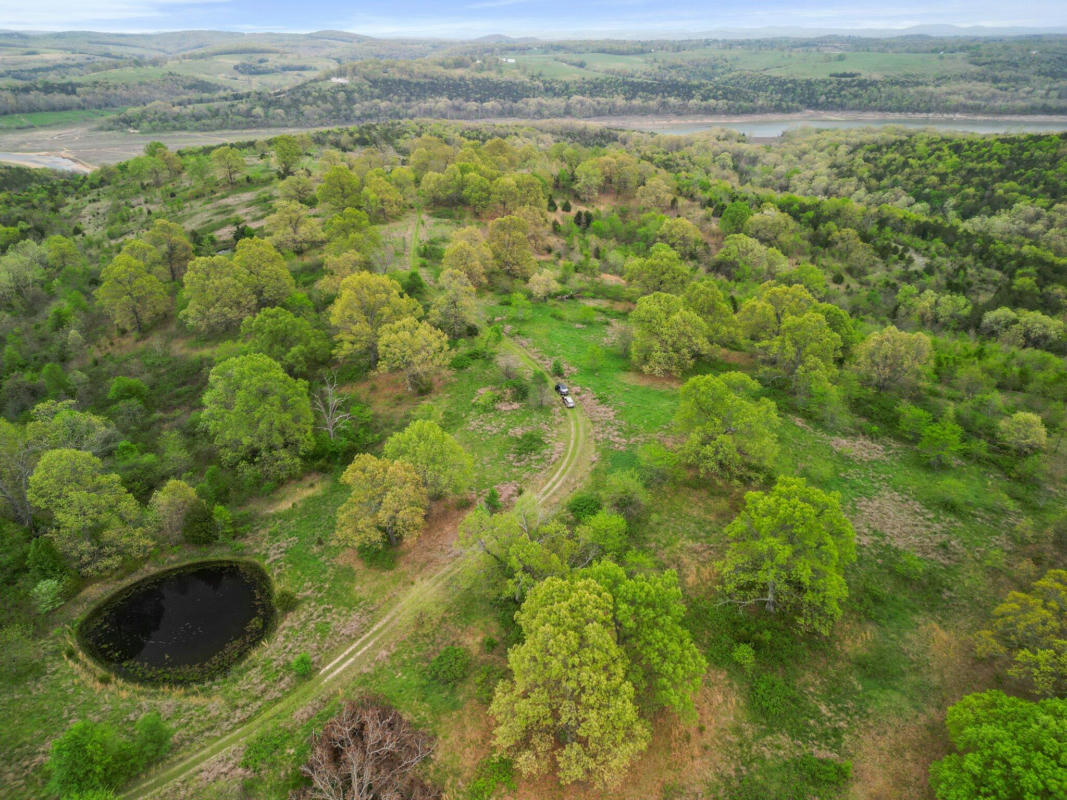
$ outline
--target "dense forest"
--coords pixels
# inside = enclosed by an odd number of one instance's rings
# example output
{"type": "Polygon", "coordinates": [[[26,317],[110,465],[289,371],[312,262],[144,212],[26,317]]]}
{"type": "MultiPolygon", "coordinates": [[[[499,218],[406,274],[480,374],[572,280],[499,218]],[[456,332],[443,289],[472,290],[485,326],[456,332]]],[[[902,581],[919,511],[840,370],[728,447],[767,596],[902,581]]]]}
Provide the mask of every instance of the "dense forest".
{"type": "MultiPolygon", "coordinates": [[[[11,168],[0,196],[0,637],[6,654],[0,669],[0,783],[11,798],[199,797],[628,798],[1058,798],[1067,782],[1067,516],[1063,502],[1067,416],[1067,135],[989,136],[863,131],[794,133],[769,146],[729,133],[658,136],[576,125],[389,121],[176,152],[153,142],[136,158],[77,178],[11,168]],[[80,627],[102,597],[158,570],[219,557],[256,561],[268,574],[278,618],[259,645],[190,686],[135,680],[85,652],[80,627]]],[[[374,77],[361,65],[343,74],[402,104],[417,68],[390,63],[374,77]]],[[[427,86],[493,94],[503,79],[438,67],[427,86]]]]}

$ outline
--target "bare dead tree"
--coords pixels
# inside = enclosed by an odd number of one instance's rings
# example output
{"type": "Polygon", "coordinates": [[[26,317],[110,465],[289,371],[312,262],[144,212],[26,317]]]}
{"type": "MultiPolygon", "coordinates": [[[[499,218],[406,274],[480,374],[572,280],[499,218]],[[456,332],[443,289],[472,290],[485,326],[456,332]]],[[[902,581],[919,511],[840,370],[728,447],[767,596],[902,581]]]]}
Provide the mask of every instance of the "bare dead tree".
{"type": "Polygon", "coordinates": [[[340,425],[351,419],[351,413],[345,410],[343,405],[345,398],[338,390],[336,376],[330,373],[325,379],[322,385],[312,398],[315,407],[322,421],[317,427],[326,432],[331,441],[335,439],[340,425]]]}
{"type": "Polygon", "coordinates": [[[418,765],[432,754],[435,745],[432,737],[415,729],[396,709],[370,697],[347,702],[340,713],[328,722],[321,733],[313,738],[310,759],[302,769],[313,783],[304,795],[310,800],[440,800],[440,789],[425,782],[416,772],[418,765]]]}

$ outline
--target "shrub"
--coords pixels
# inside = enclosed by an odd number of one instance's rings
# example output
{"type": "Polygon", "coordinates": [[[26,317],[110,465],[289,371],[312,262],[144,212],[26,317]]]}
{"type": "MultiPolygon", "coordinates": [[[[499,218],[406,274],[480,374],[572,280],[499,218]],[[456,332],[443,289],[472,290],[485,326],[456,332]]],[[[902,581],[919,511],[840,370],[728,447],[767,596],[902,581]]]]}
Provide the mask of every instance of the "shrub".
{"type": "Polygon", "coordinates": [[[474,776],[466,791],[467,800],[490,800],[500,787],[509,792],[514,792],[516,788],[513,764],[511,760],[503,757],[491,757],[481,761],[475,771],[474,776]]]}
{"type": "Polygon", "coordinates": [[[468,353],[460,353],[453,357],[449,363],[450,370],[460,371],[469,368],[473,362],[472,356],[468,353]]]}
{"type": "Polygon", "coordinates": [[[544,439],[540,432],[532,430],[533,431],[526,431],[516,438],[514,448],[517,455],[524,456],[529,455],[536,452],[544,447],[545,443],[544,439]]]}
{"type": "Polygon", "coordinates": [[[602,502],[596,494],[585,492],[574,494],[567,503],[566,508],[577,522],[582,522],[598,513],[602,508],[602,502]]]}
{"type": "Polygon", "coordinates": [[[63,587],[62,582],[54,578],[48,578],[38,582],[31,591],[31,598],[35,608],[39,614],[44,615],[61,606],[63,602],[62,593],[63,587]]]}
{"type": "Polygon", "coordinates": [[[527,383],[520,378],[514,378],[504,382],[501,387],[507,392],[510,399],[517,401],[523,401],[527,399],[529,395],[529,387],[527,383]]]}
{"type": "Polygon", "coordinates": [[[213,511],[207,504],[201,501],[192,505],[186,513],[182,528],[182,535],[186,542],[199,545],[205,545],[213,543],[218,537],[218,528],[213,511]]]}
{"type": "Polygon", "coordinates": [[[499,493],[495,487],[491,487],[488,492],[485,499],[484,504],[487,510],[494,512],[498,511],[502,506],[499,493]]]}
{"type": "Polygon", "coordinates": [[[277,590],[275,597],[275,605],[278,611],[283,615],[288,613],[295,609],[299,603],[299,597],[291,590],[285,588],[277,590]]]}
{"type": "Polygon", "coordinates": [[[746,675],[750,675],[755,665],[755,652],[751,645],[744,643],[739,643],[733,650],[731,656],[733,661],[740,666],[746,675]]]}
{"type": "Polygon", "coordinates": [[[300,678],[307,678],[312,674],[313,666],[310,656],[305,652],[298,655],[293,659],[290,665],[293,672],[300,678]]]}
{"type": "Polygon", "coordinates": [[[168,750],[172,732],[163,722],[158,713],[152,712],[141,717],[135,725],[132,738],[124,738],[110,724],[85,721],[77,722],[52,743],[47,769],[50,773],[49,790],[64,798],[119,787],[163,756],[168,750]]]}
{"type": "Polygon", "coordinates": [[[51,539],[44,537],[38,537],[31,542],[27,551],[26,564],[30,577],[38,581],[49,579],[63,580],[70,576],[70,571],[51,539]]]}
{"type": "Polygon", "coordinates": [[[470,665],[470,654],[464,647],[454,645],[443,648],[430,663],[428,670],[429,678],[434,682],[444,686],[452,687],[461,682],[467,675],[470,665]]]}
{"type": "Polygon", "coordinates": [[[551,368],[552,375],[556,377],[564,377],[565,373],[563,363],[559,358],[555,358],[552,363],[551,368]]]}

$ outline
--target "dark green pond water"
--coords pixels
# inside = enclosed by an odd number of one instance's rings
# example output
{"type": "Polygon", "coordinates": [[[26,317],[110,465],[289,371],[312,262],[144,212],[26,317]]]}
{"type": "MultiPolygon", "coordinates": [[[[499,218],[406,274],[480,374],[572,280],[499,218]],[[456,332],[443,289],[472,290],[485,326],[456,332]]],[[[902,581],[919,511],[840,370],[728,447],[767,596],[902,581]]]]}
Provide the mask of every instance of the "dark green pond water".
{"type": "Polygon", "coordinates": [[[217,561],[197,563],[159,573],[120,590],[97,606],[77,628],[81,644],[94,659],[126,679],[150,683],[190,683],[218,676],[240,660],[273,628],[275,614],[269,577],[259,566],[248,562],[217,561]]]}

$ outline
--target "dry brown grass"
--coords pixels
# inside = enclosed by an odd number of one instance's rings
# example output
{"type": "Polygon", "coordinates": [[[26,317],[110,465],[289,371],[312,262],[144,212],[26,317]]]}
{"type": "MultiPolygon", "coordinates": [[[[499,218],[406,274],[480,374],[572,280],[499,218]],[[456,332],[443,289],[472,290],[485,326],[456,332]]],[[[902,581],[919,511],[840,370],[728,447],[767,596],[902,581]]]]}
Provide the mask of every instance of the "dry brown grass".
{"type": "Polygon", "coordinates": [[[679,388],[682,384],[681,379],[673,376],[660,376],[631,371],[620,373],[621,379],[625,382],[635,385],[648,386],[656,388],[679,388]]]}
{"type": "Polygon", "coordinates": [[[325,487],[328,477],[319,472],[312,472],[304,475],[285,484],[267,496],[253,498],[244,506],[247,510],[263,514],[271,514],[290,509],[296,504],[317,493],[325,487]]]}
{"type": "Polygon", "coordinates": [[[879,533],[895,547],[941,563],[948,563],[960,558],[959,546],[930,511],[914,499],[887,488],[872,497],[860,498],[855,501],[855,511],[851,516],[860,544],[871,544],[879,533]]]}
{"type": "Polygon", "coordinates": [[[732,684],[723,673],[712,671],[706,677],[704,686],[695,698],[697,718],[695,722],[683,721],[668,713],[659,714],[653,721],[652,739],[648,749],[635,760],[618,785],[607,789],[601,789],[585,784],[560,785],[554,776],[545,776],[531,780],[520,780],[518,791],[511,796],[516,800],[648,800],[661,797],[668,786],[677,798],[699,798],[704,796],[704,787],[709,778],[722,770],[738,708],[738,700],[732,684]]]}

